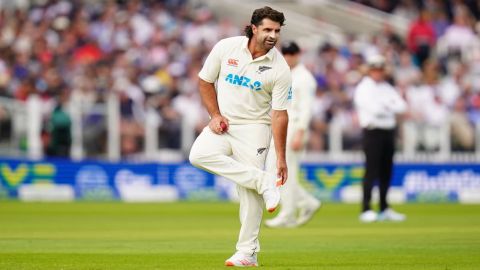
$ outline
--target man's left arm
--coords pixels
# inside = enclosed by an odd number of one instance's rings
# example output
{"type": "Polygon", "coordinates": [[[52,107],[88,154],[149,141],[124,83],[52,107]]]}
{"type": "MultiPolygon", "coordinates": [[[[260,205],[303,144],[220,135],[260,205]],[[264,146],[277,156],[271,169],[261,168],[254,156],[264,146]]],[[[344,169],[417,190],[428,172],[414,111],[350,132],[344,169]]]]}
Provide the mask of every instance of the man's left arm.
{"type": "Polygon", "coordinates": [[[288,170],[286,162],[286,140],[288,124],[288,115],[287,110],[272,110],[272,129],[275,148],[277,159],[276,166],[277,164],[277,176],[281,181],[283,185],[286,182],[288,174],[288,170]]]}
{"type": "Polygon", "coordinates": [[[283,184],[287,181],[288,175],[288,171],[286,161],[286,140],[288,124],[288,117],[287,108],[289,93],[291,90],[291,76],[290,69],[285,64],[285,66],[278,75],[272,90],[272,128],[273,136],[277,158],[277,176],[283,184]]]}

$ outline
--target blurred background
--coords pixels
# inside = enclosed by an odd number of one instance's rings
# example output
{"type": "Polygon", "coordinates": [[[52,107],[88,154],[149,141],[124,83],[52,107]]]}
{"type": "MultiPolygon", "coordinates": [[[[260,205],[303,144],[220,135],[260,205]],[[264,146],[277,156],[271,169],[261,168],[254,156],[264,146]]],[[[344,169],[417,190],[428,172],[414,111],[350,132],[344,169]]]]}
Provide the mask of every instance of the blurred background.
{"type": "Polygon", "coordinates": [[[215,43],[222,38],[244,34],[240,31],[248,23],[253,10],[266,4],[285,13],[287,21],[282,30],[282,40],[295,39],[303,49],[303,61],[313,73],[318,83],[302,175],[304,182],[319,198],[346,201],[358,201],[360,194],[359,184],[363,173],[361,147],[361,130],[352,102],[354,88],[364,74],[364,58],[379,52],[387,58],[389,79],[409,104],[408,113],[402,117],[398,135],[393,196],[399,202],[416,200],[480,202],[480,38],[480,1],[458,0],[391,0],[336,1],[320,0],[225,1],[203,0],[126,1],[60,0],[0,0],[0,197],[17,197],[27,200],[69,200],[75,198],[150,200],[234,198],[230,183],[192,168],[186,161],[191,144],[209,120],[199,98],[197,76],[205,58],[215,43]]]}

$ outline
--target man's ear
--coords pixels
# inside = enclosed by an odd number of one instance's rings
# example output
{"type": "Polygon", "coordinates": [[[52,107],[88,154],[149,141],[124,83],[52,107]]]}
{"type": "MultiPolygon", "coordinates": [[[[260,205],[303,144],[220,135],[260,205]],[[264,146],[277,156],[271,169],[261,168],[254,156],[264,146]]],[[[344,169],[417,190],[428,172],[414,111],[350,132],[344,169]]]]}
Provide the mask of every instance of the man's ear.
{"type": "Polygon", "coordinates": [[[251,25],[252,29],[252,32],[255,36],[257,34],[258,30],[257,26],[253,24],[251,25]]]}

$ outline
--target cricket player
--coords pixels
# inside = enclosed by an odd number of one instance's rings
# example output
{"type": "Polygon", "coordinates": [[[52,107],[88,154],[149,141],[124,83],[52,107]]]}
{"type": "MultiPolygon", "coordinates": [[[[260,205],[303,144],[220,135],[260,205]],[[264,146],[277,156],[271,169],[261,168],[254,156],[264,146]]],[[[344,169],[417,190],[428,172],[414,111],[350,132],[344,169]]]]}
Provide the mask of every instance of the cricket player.
{"type": "Polygon", "coordinates": [[[211,118],[209,124],[198,137],[192,147],[189,158],[193,165],[202,169],[227,178],[236,183],[240,202],[240,218],[241,226],[235,254],[225,261],[226,266],[258,266],[257,254],[260,250],[258,237],[262,220],[263,206],[271,213],[278,207],[280,199],[279,186],[286,182],[288,174],[285,152],[286,137],[288,122],[287,101],[291,87],[291,75],[289,67],[280,52],[274,47],[279,38],[281,28],[284,24],[285,18],[283,14],[269,7],[263,7],[254,11],[251,18],[251,24],[245,27],[246,36],[241,36],[223,39],[216,44],[208,56],[199,74],[199,89],[202,100],[211,118]],[[276,173],[265,172],[265,162],[272,134],[275,142],[276,162],[277,169],[276,173]]]}
{"type": "MultiPolygon", "coordinates": [[[[322,203],[304,189],[298,182],[298,176],[301,156],[304,152],[305,145],[308,138],[308,134],[309,124],[311,119],[313,102],[317,85],[315,78],[307,68],[300,62],[301,52],[300,47],[293,40],[282,44],[281,51],[291,70],[292,76],[292,97],[288,105],[289,125],[288,124],[286,151],[289,181],[282,187],[281,194],[281,208],[279,213],[275,218],[265,221],[265,224],[270,227],[296,227],[304,224],[310,220],[322,203]]],[[[275,171],[275,152],[271,151],[267,157],[267,171],[275,171]]]]}

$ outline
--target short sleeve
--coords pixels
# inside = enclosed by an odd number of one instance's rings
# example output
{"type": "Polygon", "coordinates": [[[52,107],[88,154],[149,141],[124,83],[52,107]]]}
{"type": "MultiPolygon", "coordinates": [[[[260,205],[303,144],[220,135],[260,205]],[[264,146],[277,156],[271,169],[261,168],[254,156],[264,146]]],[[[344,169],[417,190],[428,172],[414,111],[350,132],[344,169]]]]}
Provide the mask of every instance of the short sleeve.
{"type": "Polygon", "coordinates": [[[292,90],[291,86],[292,84],[291,73],[289,68],[283,68],[276,80],[273,87],[272,92],[272,110],[287,110],[288,102],[292,95],[292,90]]]}
{"type": "Polygon", "coordinates": [[[214,46],[214,47],[208,56],[201,70],[198,75],[201,79],[210,83],[214,83],[217,79],[219,75],[221,64],[221,41],[214,46]]]}

